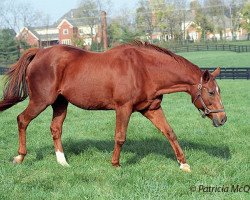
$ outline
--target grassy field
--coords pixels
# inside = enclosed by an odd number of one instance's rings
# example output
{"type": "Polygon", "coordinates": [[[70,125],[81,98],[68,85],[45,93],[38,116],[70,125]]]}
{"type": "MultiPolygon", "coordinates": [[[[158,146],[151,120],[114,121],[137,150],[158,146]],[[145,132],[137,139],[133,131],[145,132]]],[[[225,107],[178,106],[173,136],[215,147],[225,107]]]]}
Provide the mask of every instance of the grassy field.
{"type": "Polygon", "coordinates": [[[218,40],[218,44],[223,44],[238,45],[250,45],[250,40],[238,40],[236,41],[229,41],[219,42],[218,40]]]}
{"type": "Polygon", "coordinates": [[[192,62],[196,64],[201,67],[214,67],[218,66],[223,67],[250,67],[250,53],[237,53],[233,52],[213,51],[199,51],[201,52],[196,52],[178,53],[178,54],[188,59],[192,62]]]}
{"type": "MultiPolygon", "coordinates": [[[[0,114],[0,199],[110,199],[222,199],[249,199],[249,193],[243,191],[239,192],[231,192],[232,187],[249,185],[250,175],[249,171],[250,149],[249,121],[250,115],[250,81],[242,80],[224,80],[218,82],[221,88],[223,100],[228,117],[228,121],[223,127],[214,128],[209,119],[202,119],[192,104],[189,96],[184,93],[166,95],[162,104],[165,113],[174,130],[191,166],[192,173],[185,173],[180,171],[173,152],[167,140],[153,126],[150,122],[137,113],[133,113],[129,126],[126,142],[122,151],[121,158],[122,167],[118,170],[113,168],[110,163],[114,144],[113,139],[115,124],[115,111],[85,111],[69,105],[68,115],[64,124],[63,143],[66,156],[71,167],[67,168],[59,166],[56,162],[50,130],[50,123],[52,111],[50,107],[31,123],[28,129],[27,140],[28,154],[23,164],[15,166],[11,163],[12,157],[16,154],[18,143],[16,116],[27,106],[27,100],[0,114]],[[204,192],[213,187],[223,187],[225,192],[204,192]],[[198,191],[202,186],[206,187],[204,191],[198,191]]],[[[1,82],[0,89],[1,94],[3,84],[1,82]]]]}
{"type": "Polygon", "coordinates": [[[17,138],[16,117],[26,106],[26,101],[5,112],[0,114],[1,123],[0,144],[0,199],[80,199],[130,199],[222,199],[246,199],[250,194],[243,192],[191,192],[189,187],[194,187],[198,190],[201,185],[207,186],[230,187],[238,184],[242,186],[249,184],[249,154],[249,142],[250,138],[249,133],[250,128],[249,119],[250,109],[249,105],[250,93],[246,91],[250,86],[250,81],[226,81],[219,81],[228,117],[228,121],[224,127],[215,128],[211,125],[211,121],[202,119],[191,103],[188,95],[182,93],[169,95],[164,99],[163,106],[165,113],[174,129],[185,152],[189,163],[192,168],[192,173],[188,174],[180,171],[171,147],[164,137],[145,119],[137,113],[133,114],[129,127],[127,137],[121,156],[122,169],[117,170],[112,167],[110,163],[113,147],[113,137],[115,121],[114,111],[86,111],[70,106],[68,115],[64,125],[63,143],[66,155],[71,167],[63,168],[56,163],[49,127],[51,116],[51,109],[49,108],[30,124],[27,136],[28,154],[25,161],[22,165],[14,166],[10,161],[16,153],[18,142],[17,138]]]}

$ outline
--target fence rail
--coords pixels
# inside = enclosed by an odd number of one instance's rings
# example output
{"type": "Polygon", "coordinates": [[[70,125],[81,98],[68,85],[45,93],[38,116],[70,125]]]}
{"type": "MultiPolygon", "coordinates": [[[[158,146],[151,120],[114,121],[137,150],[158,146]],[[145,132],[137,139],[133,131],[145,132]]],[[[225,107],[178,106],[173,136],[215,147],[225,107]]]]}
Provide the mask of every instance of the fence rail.
{"type": "MultiPolygon", "coordinates": [[[[218,79],[245,79],[250,80],[250,67],[241,68],[229,67],[222,67],[221,70],[221,72],[217,78],[218,79]]],[[[208,68],[201,68],[203,69],[207,69],[211,72],[215,70],[217,68],[213,68],[212,67],[208,68]]]]}
{"type": "MultiPolygon", "coordinates": [[[[250,67],[241,68],[231,67],[223,67],[222,66],[221,71],[220,75],[216,78],[219,79],[245,79],[250,80],[250,67]]],[[[0,75],[1,75],[5,74],[8,70],[10,68],[4,67],[0,67],[0,75]]],[[[201,68],[204,69],[202,70],[207,69],[212,72],[213,70],[214,72],[215,67],[211,67],[209,68],[201,68]]]]}
{"type": "Polygon", "coordinates": [[[5,74],[8,70],[10,68],[6,67],[0,67],[0,75],[1,75],[5,74]]]}
{"type": "Polygon", "coordinates": [[[239,45],[221,44],[209,44],[205,45],[206,44],[202,45],[190,45],[167,47],[174,52],[187,52],[204,51],[230,51],[239,53],[244,52],[250,52],[250,45],[239,45]]]}

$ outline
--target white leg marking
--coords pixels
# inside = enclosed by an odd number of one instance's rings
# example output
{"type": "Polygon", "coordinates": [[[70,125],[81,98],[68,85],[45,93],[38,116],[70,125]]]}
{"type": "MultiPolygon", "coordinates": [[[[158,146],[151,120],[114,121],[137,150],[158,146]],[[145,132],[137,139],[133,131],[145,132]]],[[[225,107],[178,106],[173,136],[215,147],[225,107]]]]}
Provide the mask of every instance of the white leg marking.
{"type": "Polygon", "coordinates": [[[15,157],[14,156],[13,163],[16,164],[21,164],[24,159],[24,155],[19,155],[15,157]]]}
{"type": "Polygon", "coordinates": [[[183,163],[185,164],[181,163],[180,165],[180,169],[186,172],[191,172],[190,167],[187,163],[183,163]]]}
{"type": "Polygon", "coordinates": [[[56,152],[56,154],[57,162],[63,166],[69,166],[69,165],[66,160],[65,157],[64,153],[59,151],[58,149],[56,152]]]}

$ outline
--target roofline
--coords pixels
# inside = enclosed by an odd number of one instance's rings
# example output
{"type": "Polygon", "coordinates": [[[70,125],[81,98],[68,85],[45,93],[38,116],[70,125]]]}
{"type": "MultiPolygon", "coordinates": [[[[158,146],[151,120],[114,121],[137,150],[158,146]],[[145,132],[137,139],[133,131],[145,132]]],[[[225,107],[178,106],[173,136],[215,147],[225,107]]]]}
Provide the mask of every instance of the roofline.
{"type": "Polygon", "coordinates": [[[26,27],[25,27],[15,36],[17,37],[25,30],[26,30],[34,37],[38,40],[40,39],[30,30],[26,27]]]}
{"type": "Polygon", "coordinates": [[[64,22],[68,23],[71,27],[71,28],[75,27],[66,19],[63,19],[59,24],[57,27],[58,28],[60,28],[64,22]]]}

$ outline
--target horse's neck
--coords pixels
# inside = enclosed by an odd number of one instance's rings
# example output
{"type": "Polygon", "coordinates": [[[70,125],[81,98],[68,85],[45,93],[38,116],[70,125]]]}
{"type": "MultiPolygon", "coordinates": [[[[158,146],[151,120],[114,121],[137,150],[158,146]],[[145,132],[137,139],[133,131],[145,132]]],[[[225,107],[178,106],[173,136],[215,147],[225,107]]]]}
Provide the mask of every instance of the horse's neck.
{"type": "Polygon", "coordinates": [[[194,66],[191,66],[191,68],[188,68],[183,66],[183,69],[174,71],[174,73],[170,68],[171,72],[170,74],[169,68],[166,68],[166,71],[163,73],[159,76],[162,80],[158,82],[157,88],[158,88],[157,94],[161,95],[162,94],[166,94],[178,92],[185,92],[190,93],[191,87],[199,82],[201,75],[201,70],[200,70],[194,66]]]}

